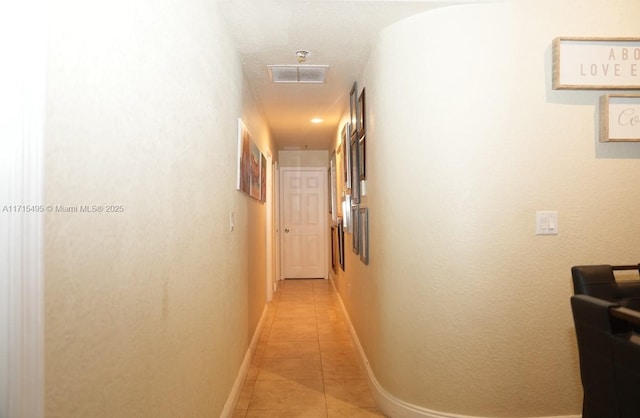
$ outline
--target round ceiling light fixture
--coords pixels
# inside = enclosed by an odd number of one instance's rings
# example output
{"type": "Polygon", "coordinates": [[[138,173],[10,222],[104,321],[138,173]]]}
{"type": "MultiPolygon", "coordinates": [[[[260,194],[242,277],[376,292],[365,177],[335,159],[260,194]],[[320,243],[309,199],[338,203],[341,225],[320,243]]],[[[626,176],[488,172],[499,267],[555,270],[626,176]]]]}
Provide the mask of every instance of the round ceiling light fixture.
{"type": "Polygon", "coordinates": [[[325,121],[321,118],[316,118],[318,117],[311,119],[310,122],[315,124],[319,124],[325,121]]]}
{"type": "Polygon", "coordinates": [[[309,51],[303,50],[297,50],[295,54],[297,58],[298,62],[298,63],[302,63],[306,61],[307,57],[310,53],[309,51]]]}

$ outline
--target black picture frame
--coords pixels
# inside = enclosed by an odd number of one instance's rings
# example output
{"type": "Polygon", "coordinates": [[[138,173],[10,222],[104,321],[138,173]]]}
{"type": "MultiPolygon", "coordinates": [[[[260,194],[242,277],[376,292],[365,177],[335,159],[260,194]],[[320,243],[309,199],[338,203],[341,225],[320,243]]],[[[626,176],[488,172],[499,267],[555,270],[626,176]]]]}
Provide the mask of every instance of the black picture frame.
{"type": "Polygon", "coordinates": [[[344,239],[344,229],[342,219],[339,219],[338,224],[337,231],[338,229],[338,237],[339,259],[339,263],[342,270],[343,271],[345,271],[345,262],[344,239]]]}
{"type": "Polygon", "coordinates": [[[240,117],[238,120],[238,151],[237,174],[237,189],[250,197],[251,169],[251,147],[252,139],[249,131],[240,117]]]}
{"type": "Polygon", "coordinates": [[[350,154],[351,162],[350,166],[351,172],[351,205],[358,204],[360,203],[360,171],[359,166],[360,162],[359,153],[359,142],[356,135],[352,135],[351,139],[350,148],[350,154]]]}
{"type": "Polygon", "coordinates": [[[358,176],[359,180],[367,180],[366,163],[366,135],[361,137],[358,141],[358,155],[359,159],[358,164],[358,176]]]}
{"type": "Polygon", "coordinates": [[[331,257],[332,269],[334,273],[338,272],[339,255],[338,242],[338,226],[331,226],[331,257]]]}
{"type": "Polygon", "coordinates": [[[353,229],[353,224],[351,220],[351,195],[345,193],[342,198],[342,218],[341,216],[343,229],[346,233],[352,233],[353,229]]]}
{"type": "Polygon", "coordinates": [[[334,152],[331,157],[330,163],[329,174],[329,187],[328,187],[330,195],[329,199],[330,203],[331,222],[333,226],[337,225],[338,213],[338,205],[337,184],[337,180],[336,153],[334,152]]]}
{"type": "Polygon", "coordinates": [[[366,133],[366,107],[365,100],[366,102],[365,86],[358,97],[356,105],[356,115],[357,119],[356,130],[359,138],[363,137],[366,133]]]}
{"type": "Polygon", "coordinates": [[[359,208],[358,224],[359,236],[360,236],[359,243],[360,259],[365,265],[369,265],[369,248],[368,213],[368,208],[359,208]]]}
{"type": "Polygon", "coordinates": [[[366,89],[364,86],[357,100],[357,105],[356,114],[358,118],[357,125],[357,133],[359,144],[359,163],[358,180],[366,180],[367,176],[366,163],[366,89]]]}
{"type": "Polygon", "coordinates": [[[345,190],[350,190],[352,181],[351,174],[351,149],[350,145],[351,131],[351,123],[346,123],[343,128],[342,133],[342,141],[340,147],[342,150],[342,162],[344,185],[345,190]]]}
{"type": "Polygon", "coordinates": [[[353,227],[352,242],[352,250],[357,256],[359,253],[359,243],[360,239],[359,228],[359,206],[356,205],[351,207],[353,227]]]}
{"type": "Polygon", "coordinates": [[[357,82],[354,82],[352,88],[350,92],[350,122],[352,127],[355,132],[357,132],[357,125],[359,121],[360,117],[357,112],[358,112],[358,97],[357,82]]]}

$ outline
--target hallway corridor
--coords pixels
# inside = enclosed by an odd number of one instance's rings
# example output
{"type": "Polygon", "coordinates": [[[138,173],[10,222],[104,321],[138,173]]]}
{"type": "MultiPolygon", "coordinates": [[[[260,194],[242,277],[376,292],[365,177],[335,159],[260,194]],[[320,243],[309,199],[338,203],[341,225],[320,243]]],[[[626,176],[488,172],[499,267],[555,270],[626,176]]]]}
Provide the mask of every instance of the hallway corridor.
{"type": "Polygon", "coordinates": [[[363,370],[352,346],[336,292],[328,280],[288,280],[283,282],[268,307],[268,312],[261,338],[252,361],[248,375],[233,417],[270,418],[292,418],[385,417],[376,407],[368,388],[363,370]]]}

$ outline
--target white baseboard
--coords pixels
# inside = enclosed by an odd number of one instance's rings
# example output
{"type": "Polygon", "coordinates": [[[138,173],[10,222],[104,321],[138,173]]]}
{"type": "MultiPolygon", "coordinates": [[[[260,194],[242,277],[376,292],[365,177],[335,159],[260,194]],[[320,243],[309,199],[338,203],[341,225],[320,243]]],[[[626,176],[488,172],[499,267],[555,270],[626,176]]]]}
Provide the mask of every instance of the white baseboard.
{"type": "Polygon", "coordinates": [[[222,418],[230,418],[233,416],[235,408],[241,394],[243,386],[247,376],[253,356],[255,352],[260,339],[266,318],[268,306],[266,304],[249,346],[246,352],[234,384],[225,404],[222,412],[220,416],[222,418]]]}
{"type": "MultiPolygon", "coordinates": [[[[388,393],[378,382],[371,368],[365,353],[360,343],[347,311],[340,295],[336,290],[345,319],[357,354],[365,371],[367,382],[377,406],[380,410],[390,417],[395,418],[492,418],[490,417],[483,417],[453,414],[437,411],[430,410],[419,406],[408,403],[388,393]]],[[[539,417],[534,418],[581,418],[581,415],[567,415],[569,416],[539,417]]],[[[335,290],[335,284],[332,277],[331,283],[335,290]]]]}

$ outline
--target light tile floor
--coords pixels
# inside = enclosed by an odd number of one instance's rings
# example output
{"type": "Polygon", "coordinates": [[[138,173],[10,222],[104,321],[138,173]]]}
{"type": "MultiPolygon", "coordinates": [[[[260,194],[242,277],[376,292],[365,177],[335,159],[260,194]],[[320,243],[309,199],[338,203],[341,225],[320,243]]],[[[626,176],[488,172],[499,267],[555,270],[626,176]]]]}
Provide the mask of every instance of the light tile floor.
{"type": "Polygon", "coordinates": [[[269,305],[264,328],[233,417],[260,418],[295,418],[386,417],[376,408],[351,342],[335,290],[327,280],[288,280],[283,282],[269,305]]]}

